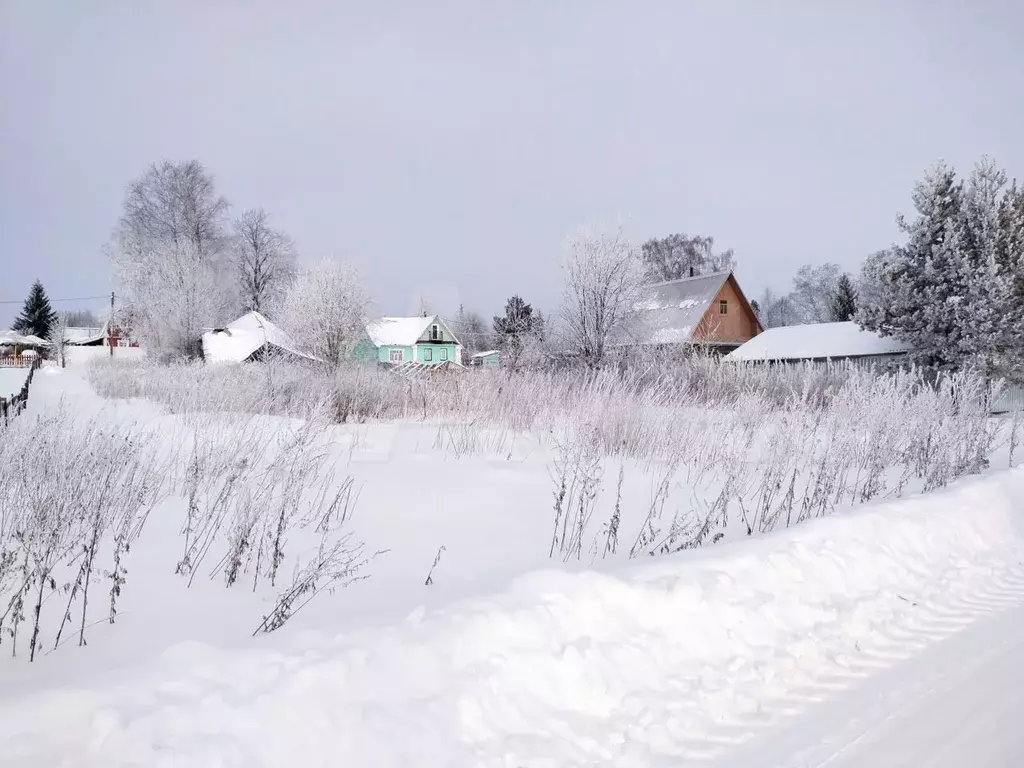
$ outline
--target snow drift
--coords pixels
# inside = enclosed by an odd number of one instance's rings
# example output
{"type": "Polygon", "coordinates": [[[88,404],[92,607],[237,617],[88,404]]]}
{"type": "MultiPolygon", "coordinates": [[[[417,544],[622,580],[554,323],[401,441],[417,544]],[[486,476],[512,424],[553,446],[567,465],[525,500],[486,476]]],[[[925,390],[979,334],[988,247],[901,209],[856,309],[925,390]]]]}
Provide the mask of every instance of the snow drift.
{"type": "Polygon", "coordinates": [[[1018,511],[1024,502],[1024,471],[1009,471],[961,483],[943,492],[870,507],[857,513],[820,520],[783,533],[605,573],[542,571],[518,579],[503,593],[430,612],[416,610],[401,624],[336,635],[284,633],[246,651],[189,644],[174,647],[152,668],[121,670],[104,687],[90,690],[51,690],[0,703],[0,764],[44,766],[226,766],[331,765],[390,766],[648,766],[720,758],[762,726],[774,723],[959,625],[948,618],[997,608],[1000,584],[1024,582],[1020,564],[1024,546],[1018,511]]]}

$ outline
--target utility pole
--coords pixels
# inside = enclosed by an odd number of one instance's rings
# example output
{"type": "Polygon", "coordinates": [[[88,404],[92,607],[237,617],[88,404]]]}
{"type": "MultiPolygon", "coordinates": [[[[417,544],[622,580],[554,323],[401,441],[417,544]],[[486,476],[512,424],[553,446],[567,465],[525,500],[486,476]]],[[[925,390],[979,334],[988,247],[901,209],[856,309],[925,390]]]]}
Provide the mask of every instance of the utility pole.
{"type": "Polygon", "coordinates": [[[113,357],[114,353],[113,343],[114,323],[114,310],[115,294],[112,289],[110,299],[110,310],[107,328],[108,337],[107,337],[110,357],[113,357]]]}

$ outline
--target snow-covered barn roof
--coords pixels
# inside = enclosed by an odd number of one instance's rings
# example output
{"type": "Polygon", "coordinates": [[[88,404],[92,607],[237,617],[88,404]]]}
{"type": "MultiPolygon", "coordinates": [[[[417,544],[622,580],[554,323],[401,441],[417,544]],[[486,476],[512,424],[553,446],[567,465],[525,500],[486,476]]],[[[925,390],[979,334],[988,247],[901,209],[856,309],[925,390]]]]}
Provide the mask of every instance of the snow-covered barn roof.
{"type": "Polygon", "coordinates": [[[431,324],[439,324],[455,344],[459,343],[454,334],[439,316],[435,315],[428,316],[402,317],[382,317],[370,323],[366,329],[373,344],[378,347],[383,346],[411,346],[417,343],[431,324]]]}
{"type": "Polygon", "coordinates": [[[224,328],[215,329],[203,334],[202,341],[204,358],[211,362],[243,362],[250,359],[252,355],[266,345],[297,356],[312,360],[318,359],[301,351],[289,335],[260,313],[255,311],[247,313],[224,328]]]}
{"type": "Polygon", "coordinates": [[[655,345],[685,343],[691,342],[694,332],[713,301],[731,275],[728,270],[711,274],[652,284],[644,286],[641,298],[634,304],[632,316],[627,322],[625,333],[627,343],[655,345]]]}
{"type": "Polygon", "coordinates": [[[911,345],[891,337],[884,337],[872,331],[863,330],[854,322],[837,322],[779,327],[768,329],[745,343],[724,358],[731,361],[785,361],[839,359],[898,354],[911,351],[911,345]]]}
{"type": "Polygon", "coordinates": [[[487,351],[483,351],[476,353],[471,356],[474,358],[481,358],[493,355],[499,354],[499,350],[489,350],[487,351]]]}

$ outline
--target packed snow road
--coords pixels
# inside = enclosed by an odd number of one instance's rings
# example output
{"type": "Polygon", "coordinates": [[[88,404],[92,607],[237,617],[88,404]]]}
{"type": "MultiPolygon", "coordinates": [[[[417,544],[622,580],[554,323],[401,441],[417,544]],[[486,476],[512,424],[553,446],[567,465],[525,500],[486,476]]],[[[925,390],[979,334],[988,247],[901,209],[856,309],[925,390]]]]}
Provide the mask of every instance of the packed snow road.
{"type": "Polygon", "coordinates": [[[1024,765],[1024,731],[1020,726],[1021,709],[1024,704],[1024,604],[983,620],[890,670],[867,680],[854,690],[799,717],[784,730],[758,737],[740,754],[731,755],[721,763],[738,768],[773,766],[780,768],[919,768],[1000,768],[1024,765]]]}

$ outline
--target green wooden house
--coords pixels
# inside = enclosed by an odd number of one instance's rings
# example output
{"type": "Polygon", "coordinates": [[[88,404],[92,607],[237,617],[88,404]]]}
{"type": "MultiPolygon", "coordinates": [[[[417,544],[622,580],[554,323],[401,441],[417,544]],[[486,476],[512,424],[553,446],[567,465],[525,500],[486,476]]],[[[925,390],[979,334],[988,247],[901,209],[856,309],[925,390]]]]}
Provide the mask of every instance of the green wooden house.
{"type": "Polygon", "coordinates": [[[361,350],[357,349],[357,357],[365,360],[376,351],[376,362],[393,365],[415,363],[428,366],[446,363],[462,364],[462,346],[455,335],[438,315],[413,317],[383,317],[369,324],[366,329],[369,344],[361,350]]]}

